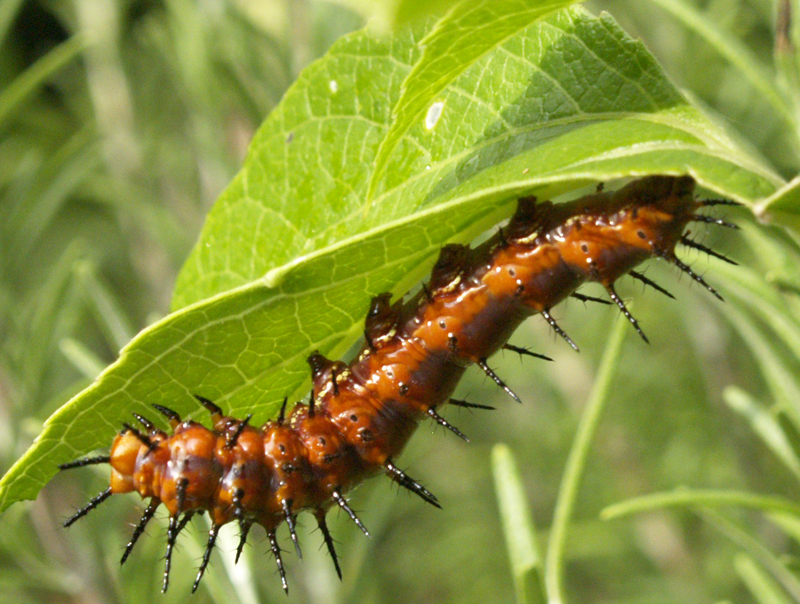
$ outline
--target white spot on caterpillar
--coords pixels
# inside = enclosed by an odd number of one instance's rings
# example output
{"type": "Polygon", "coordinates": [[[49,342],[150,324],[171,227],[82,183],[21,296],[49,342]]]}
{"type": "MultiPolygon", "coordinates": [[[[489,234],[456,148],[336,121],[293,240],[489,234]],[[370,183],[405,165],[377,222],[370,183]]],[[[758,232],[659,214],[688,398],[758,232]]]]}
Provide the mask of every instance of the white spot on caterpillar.
{"type": "Polygon", "coordinates": [[[439,120],[443,112],[444,102],[435,102],[429,109],[425,119],[425,126],[427,130],[431,130],[435,127],[439,120]]]}
{"type": "Polygon", "coordinates": [[[330,91],[334,94],[338,92],[338,84],[336,80],[331,80],[329,83],[329,87],[330,91]]]}

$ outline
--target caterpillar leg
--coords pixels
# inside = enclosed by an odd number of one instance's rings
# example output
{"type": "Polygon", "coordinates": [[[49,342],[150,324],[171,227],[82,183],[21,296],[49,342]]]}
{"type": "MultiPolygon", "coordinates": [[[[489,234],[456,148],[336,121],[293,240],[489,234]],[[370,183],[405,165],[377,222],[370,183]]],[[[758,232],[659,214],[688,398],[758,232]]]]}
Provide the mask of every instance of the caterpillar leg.
{"type": "Polygon", "coordinates": [[[487,364],[485,359],[479,359],[477,364],[484,372],[491,379],[513,399],[518,403],[522,403],[521,399],[517,396],[491,368],[487,364]]]}
{"type": "Polygon", "coordinates": [[[71,517],[63,523],[63,527],[68,527],[92,510],[94,509],[113,494],[111,487],[109,487],[91,499],[85,506],[80,509],[71,517]]]}
{"type": "Polygon", "coordinates": [[[471,403],[463,400],[455,399],[450,398],[448,402],[453,405],[464,408],[476,409],[489,410],[495,410],[496,408],[491,406],[479,404],[471,403]]]}
{"type": "Polygon", "coordinates": [[[586,295],[574,292],[569,296],[584,302],[590,301],[588,302],[593,302],[605,305],[610,305],[611,303],[606,300],[597,297],[591,296],[586,295]]]}
{"type": "Polygon", "coordinates": [[[560,336],[577,352],[579,352],[579,349],[572,339],[560,328],[548,310],[541,310],[541,314],[545,319],[554,331],[560,336]]]}
{"type": "Polygon", "coordinates": [[[349,506],[343,495],[337,490],[333,490],[332,497],[337,504],[341,507],[363,532],[368,537],[370,536],[369,532],[354,512],[349,506]]]}
{"type": "Polygon", "coordinates": [[[132,434],[144,445],[151,451],[152,451],[157,447],[157,443],[153,441],[150,437],[142,433],[133,427],[129,424],[123,422],[123,433],[128,432],[132,434]]]}
{"type": "Polygon", "coordinates": [[[720,300],[724,302],[724,298],[709,284],[703,279],[703,277],[697,274],[687,265],[673,255],[671,256],[660,251],[658,255],[672,263],[680,270],[707,289],[710,293],[720,300]]]}
{"type": "Polygon", "coordinates": [[[179,481],[176,489],[177,511],[174,515],[170,517],[167,535],[167,548],[165,554],[165,566],[162,587],[162,593],[166,592],[168,588],[172,554],[178,535],[193,516],[195,512],[187,512],[181,519],[180,517],[183,507],[187,487],[189,482],[185,477],[179,481]]]}
{"type": "MultiPolygon", "coordinates": [[[[526,348],[515,346],[507,343],[502,346],[503,349],[518,353],[521,356],[528,356],[548,361],[553,361],[555,360],[545,355],[539,353],[535,353],[526,348]]],[[[602,301],[606,304],[608,302],[602,301]]]]}
{"type": "Polygon", "coordinates": [[[465,435],[457,428],[448,422],[448,421],[438,414],[434,408],[429,408],[427,413],[436,423],[445,428],[451,431],[466,442],[469,442],[469,438],[465,435]]]}
{"type": "Polygon", "coordinates": [[[136,526],[120,560],[120,565],[124,564],[138,539],[144,531],[147,525],[154,515],[161,502],[154,498],[146,508],[139,522],[136,526]]]}
{"type": "Polygon", "coordinates": [[[167,548],[165,554],[165,566],[162,585],[162,594],[167,591],[169,584],[169,577],[171,566],[171,559],[174,546],[177,538],[178,530],[178,516],[173,516],[170,518],[167,536],[167,548]]]}
{"type": "Polygon", "coordinates": [[[609,296],[618,307],[623,314],[629,321],[637,332],[645,342],[649,344],[649,341],[641,329],[636,319],[632,315],[616,292],[612,284],[606,286],[609,296]]]}
{"type": "Polygon", "coordinates": [[[698,205],[705,207],[722,205],[729,206],[740,206],[743,204],[727,199],[707,199],[698,201],[698,205]]]}
{"type": "Polygon", "coordinates": [[[674,300],[675,298],[671,293],[647,277],[643,274],[636,271],[631,270],[628,274],[633,278],[638,280],[644,284],[649,286],[663,294],[674,300]]]}
{"type": "Polygon", "coordinates": [[[731,265],[738,266],[738,263],[724,255],[715,251],[712,249],[706,246],[696,242],[683,235],[680,241],[684,246],[701,251],[709,255],[717,258],[731,265]]]}
{"type": "Polygon", "coordinates": [[[110,456],[104,455],[106,456],[98,456],[78,459],[71,462],[60,464],[58,466],[60,470],[64,470],[98,464],[107,463],[110,461],[110,456]]]}
{"type": "Polygon", "coordinates": [[[299,544],[296,528],[295,517],[291,511],[292,501],[284,499],[282,502],[282,506],[284,514],[290,533],[291,539],[294,544],[298,558],[302,558],[302,553],[299,544]]]}
{"type": "Polygon", "coordinates": [[[240,538],[239,543],[237,547],[235,559],[235,563],[237,563],[243,551],[251,525],[251,523],[244,521],[240,521],[240,538]]]}
{"type": "Polygon", "coordinates": [[[385,462],[384,467],[388,476],[399,485],[411,491],[428,503],[440,509],[442,508],[436,497],[424,487],[394,465],[393,461],[390,459],[385,462]]]}
{"type": "Polygon", "coordinates": [[[165,434],[154,426],[155,425],[148,419],[136,413],[132,412],[133,417],[147,430],[150,436],[163,435],[165,434]]]}
{"type": "Polygon", "coordinates": [[[178,413],[164,406],[157,404],[153,403],[152,406],[168,420],[173,430],[178,427],[182,420],[178,413]]]}
{"type": "Polygon", "coordinates": [[[700,214],[692,216],[691,220],[695,222],[701,222],[709,224],[712,224],[738,230],[740,227],[733,223],[728,222],[722,219],[718,219],[713,217],[700,214]]]}
{"type": "Polygon", "coordinates": [[[192,588],[192,593],[195,593],[197,589],[208,564],[220,529],[222,525],[213,525],[209,532],[209,536],[206,549],[200,566],[192,588]]]}
{"type": "Polygon", "coordinates": [[[317,509],[315,512],[315,516],[320,530],[321,531],[326,545],[333,562],[336,572],[340,580],[342,580],[342,572],[339,564],[338,557],[335,550],[334,543],[326,522],[325,515],[325,511],[321,509],[317,509]]]}
{"type": "Polygon", "coordinates": [[[268,535],[272,552],[275,558],[278,571],[280,575],[282,587],[288,596],[289,590],[285,570],[281,556],[281,550],[277,542],[275,530],[268,531],[268,535]]]}
{"type": "Polygon", "coordinates": [[[237,426],[235,430],[229,436],[226,441],[225,448],[229,450],[235,447],[240,437],[243,432],[247,427],[249,423],[252,418],[252,414],[248,414],[237,426]]]}

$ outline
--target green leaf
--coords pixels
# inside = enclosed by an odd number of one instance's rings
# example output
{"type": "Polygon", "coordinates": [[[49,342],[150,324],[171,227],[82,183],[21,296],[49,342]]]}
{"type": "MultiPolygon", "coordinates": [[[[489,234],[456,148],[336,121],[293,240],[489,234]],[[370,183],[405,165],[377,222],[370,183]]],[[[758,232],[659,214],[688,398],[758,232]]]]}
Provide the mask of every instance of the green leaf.
{"type": "Polygon", "coordinates": [[[788,568],[769,550],[756,538],[728,517],[713,510],[706,510],[700,515],[740,547],[754,559],[760,563],[763,567],[782,587],[789,596],[796,602],[800,602],[800,581],[794,573],[788,568]]]}
{"type": "Polygon", "coordinates": [[[520,475],[511,451],[506,445],[496,445],[492,451],[492,466],[501,519],[515,585],[518,603],[544,604],[547,600],[544,590],[543,562],[536,540],[536,535],[520,475]]]}
{"type": "MultiPolygon", "coordinates": [[[[102,282],[98,280],[93,263],[87,261],[75,267],[75,273],[78,279],[79,285],[86,298],[87,305],[92,312],[98,324],[105,334],[110,345],[121,349],[129,341],[135,333],[125,315],[123,310],[102,282]]],[[[100,373],[99,371],[89,377],[94,377],[100,373]]]]}
{"type": "MultiPolygon", "coordinates": [[[[78,55],[85,48],[86,43],[83,37],[76,35],[54,48],[38,60],[0,92],[0,127],[6,125],[14,111],[50,77],[78,55]]],[[[0,20],[0,41],[2,40],[3,30],[3,24],[0,20]]],[[[4,3],[11,7],[15,4],[15,2],[4,3]]]]}
{"type": "Polygon", "coordinates": [[[790,604],[792,601],[785,593],[773,578],[751,557],[744,554],[739,554],[734,560],[734,566],[737,572],[747,586],[749,590],[759,604],[790,604]]]}
{"type": "Polygon", "coordinates": [[[797,233],[800,233],[800,176],[798,176],[765,199],[756,206],[755,211],[757,216],[764,220],[770,220],[789,227],[797,233]]]}
{"type": "Polygon", "coordinates": [[[392,26],[396,29],[414,22],[414,21],[430,15],[442,14],[448,9],[460,3],[460,0],[397,0],[394,7],[390,11],[392,26]]]}
{"type": "Polygon", "coordinates": [[[403,138],[427,110],[428,114],[425,118],[427,125],[438,120],[435,99],[448,85],[483,56],[502,47],[507,40],[551,12],[572,4],[576,0],[539,0],[535,3],[528,0],[462,0],[444,17],[420,43],[425,52],[403,83],[401,96],[393,111],[394,120],[379,149],[375,161],[376,165],[367,195],[369,201],[373,198],[390,164],[390,158],[403,138]]]}
{"type": "Polygon", "coordinates": [[[741,415],[749,422],[752,429],[762,440],[784,463],[796,476],[800,477],[800,462],[795,451],[776,417],[755,399],[746,392],[736,387],[732,386],[725,389],[723,397],[727,404],[735,411],[741,415]]]}
{"type": "Polygon", "coordinates": [[[4,2],[0,3],[0,44],[2,44],[6,41],[7,34],[17,15],[20,7],[23,3],[23,0],[7,0],[4,2]]]}
{"type": "Polygon", "coordinates": [[[781,228],[766,228],[762,225],[745,222],[739,225],[742,233],[764,268],[761,272],[765,280],[771,285],[781,291],[800,294],[800,272],[796,269],[800,263],[800,248],[795,240],[781,228]]]}
{"type": "Polygon", "coordinates": [[[764,279],[758,272],[744,267],[734,266],[717,259],[712,260],[715,274],[719,274],[724,281],[726,290],[736,297],[736,304],[747,308],[773,329],[775,333],[789,348],[795,356],[800,357],[800,323],[790,310],[786,302],[777,290],[764,279]]]}
{"type": "Polygon", "coordinates": [[[778,512],[773,512],[767,515],[770,520],[780,527],[782,531],[792,538],[795,542],[800,543],[800,517],[795,515],[778,512]]]}
{"type": "Polygon", "coordinates": [[[783,512],[788,513],[796,517],[800,517],[800,505],[792,501],[778,497],[761,496],[739,491],[679,489],[673,492],[653,494],[631,499],[606,507],[601,513],[601,518],[609,520],[644,512],[668,508],[707,507],[741,507],[753,509],[766,513],[771,512],[783,512]]]}
{"type": "Polygon", "coordinates": [[[759,366],[774,400],[789,414],[795,426],[800,426],[800,385],[786,353],[776,346],[776,336],[764,332],[749,314],[736,307],[739,303],[738,299],[734,298],[731,303],[719,309],[723,314],[727,315],[731,323],[740,334],[753,353],[753,358],[759,366]]]}
{"type": "Polygon", "coordinates": [[[100,360],[91,350],[78,341],[71,338],[65,338],[59,342],[59,348],[63,355],[71,362],[74,367],[86,377],[92,380],[98,376],[104,368],[104,364],[100,360]]]}
{"type": "MultiPolygon", "coordinates": [[[[401,294],[425,275],[442,243],[470,240],[511,213],[515,198],[523,193],[548,198],[592,182],[652,173],[692,174],[704,187],[750,204],[773,193],[784,182],[740,150],[676,91],[643,46],[627,37],[607,15],[596,19],[581,9],[570,9],[516,32],[475,61],[441,90],[442,111],[436,124],[414,123],[396,147],[377,196],[368,202],[367,189],[378,150],[391,129],[392,113],[401,96],[401,86],[423,56],[418,42],[434,34],[418,27],[389,38],[367,30],[343,38],[320,60],[305,70],[255,136],[243,169],[216,203],[178,280],[171,315],[137,335],[95,383],[50,417],[40,438],[0,483],[0,511],[18,499],[33,497],[61,463],[107,444],[130,412],[148,413],[148,403],[166,404],[182,413],[200,415],[191,393],[207,396],[235,415],[253,414],[254,423],[271,418],[284,396],[303,396],[308,386],[307,354],[316,349],[329,356],[342,355],[360,335],[370,296],[386,291],[401,294]]],[[[433,31],[444,37],[441,22],[433,31]]]]}

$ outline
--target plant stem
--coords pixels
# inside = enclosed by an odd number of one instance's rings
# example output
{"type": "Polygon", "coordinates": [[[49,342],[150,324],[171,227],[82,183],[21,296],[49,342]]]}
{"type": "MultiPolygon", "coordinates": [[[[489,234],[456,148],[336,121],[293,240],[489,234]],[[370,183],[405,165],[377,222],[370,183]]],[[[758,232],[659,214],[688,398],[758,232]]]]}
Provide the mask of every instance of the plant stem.
{"type": "Polygon", "coordinates": [[[559,490],[545,562],[545,584],[549,604],[561,604],[566,602],[563,592],[566,540],[579,486],[585,469],[590,449],[601,415],[609,399],[609,394],[616,372],[623,342],[629,330],[628,321],[621,315],[616,322],[608,341],[593,389],[579,425],[567,462],[559,490]]]}

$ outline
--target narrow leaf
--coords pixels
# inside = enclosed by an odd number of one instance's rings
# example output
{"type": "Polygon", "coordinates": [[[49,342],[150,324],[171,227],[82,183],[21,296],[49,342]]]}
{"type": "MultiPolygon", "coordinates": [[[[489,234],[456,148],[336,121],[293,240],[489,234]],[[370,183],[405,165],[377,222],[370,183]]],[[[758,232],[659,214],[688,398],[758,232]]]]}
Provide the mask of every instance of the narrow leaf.
{"type": "MultiPolygon", "coordinates": [[[[14,110],[18,107],[49,78],[80,53],[85,48],[85,40],[80,36],[76,35],[56,47],[38,60],[0,92],[0,127],[4,126],[8,121],[14,110]]],[[[6,2],[10,7],[14,2],[6,2]]]]}
{"type": "Polygon", "coordinates": [[[601,513],[601,518],[609,520],[644,512],[669,508],[704,507],[741,507],[753,509],[766,513],[771,512],[786,512],[800,518],[800,504],[783,498],[763,496],[738,491],[681,489],[674,492],[654,494],[631,499],[606,507],[601,513]]]}
{"type": "Polygon", "coordinates": [[[800,477],[800,462],[782,427],[773,415],[766,410],[763,406],[746,392],[736,387],[731,386],[725,389],[722,396],[728,405],[747,420],[753,430],[762,440],[796,476],[800,477]]]}
{"type": "Polygon", "coordinates": [[[750,592],[759,604],[791,604],[792,600],[787,595],[769,574],[751,557],[744,554],[739,554],[734,560],[734,567],[750,592]]]}
{"type": "Polygon", "coordinates": [[[760,563],[782,587],[791,598],[796,602],[800,601],[800,580],[769,550],[757,539],[728,517],[715,511],[706,510],[701,513],[703,517],[760,563]]]}
{"type": "Polygon", "coordinates": [[[544,604],[547,600],[544,591],[543,562],[536,540],[536,535],[520,476],[511,450],[505,445],[496,445],[492,452],[492,465],[499,508],[508,553],[511,564],[518,603],[544,604]]]}

